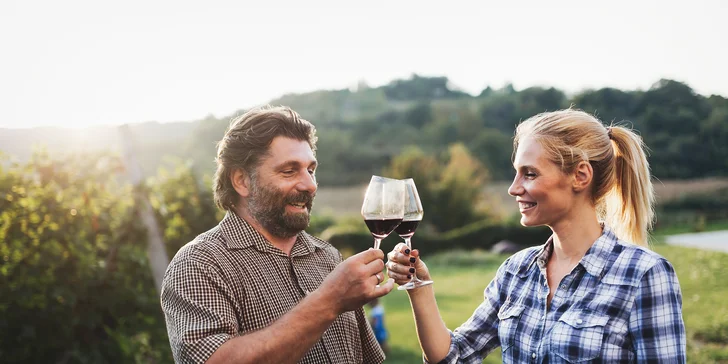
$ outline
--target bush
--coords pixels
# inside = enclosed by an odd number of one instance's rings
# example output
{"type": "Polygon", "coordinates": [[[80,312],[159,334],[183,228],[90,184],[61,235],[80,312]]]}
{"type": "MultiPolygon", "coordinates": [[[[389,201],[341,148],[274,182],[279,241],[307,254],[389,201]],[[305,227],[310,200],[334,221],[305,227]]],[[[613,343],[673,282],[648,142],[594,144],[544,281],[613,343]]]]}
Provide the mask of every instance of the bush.
{"type": "Polygon", "coordinates": [[[721,188],[721,189],[708,193],[687,194],[678,198],[658,205],[657,212],[657,220],[656,227],[663,227],[671,225],[688,226],[693,226],[695,231],[702,231],[705,227],[706,223],[718,221],[723,221],[728,219],[728,188],[721,188]]]}
{"type": "MultiPolygon", "coordinates": [[[[123,163],[116,156],[104,154],[72,156],[52,161],[47,153],[39,152],[25,165],[0,162],[0,362],[117,363],[121,362],[154,363],[171,362],[171,354],[158,293],[153,281],[147,255],[147,237],[133,198],[134,190],[123,173],[123,163]]],[[[178,163],[177,167],[164,171],[141,188],[149,195],[170,254],[202,232],[214,226],[222,214],[215,209],[209,189],[200,188],[190,167],[178,163]]]]}
{"type": "MultiPolygon", "coordinates": [[[[552,233],[548,227],[531,227],[527,228],[520,225],[510,224],[494,224],[487,221],[473,223],[441,234],[416,234],[413,240],[413,247],[429,254],[441,251],[449,251],[455,249],[471,250],[475,249],[488,250],[499,241],[508,240],[525,247],[532,246],[544,243],[552,233]]],[[[333,228],[329,230],[322,237],[342,251],[352,251],[356,252],[365,250],[373,246],[373,237],[368,233],[361,230],[343,229],[339,230],[333,228]]],[[[393,233],[382,242],[382,250],[389,250],[398,242],[403,240],[393,233]]]]}
{"type": "Polygon", "coordinates": [[[108,155],[70,157],[59,161],[51,161],[45,153],[39,153],[25,166],[12,165],[7,169],[0,169],[0,333],[0,362],[64,362],[85,363],[130,362],[146,347],[144,358],[161,358],[169,356],[169,349],[164,331],[164,324],[146,256],[146,236],[135,212],[131,186],[119,182],[121,163],[117,158],[108,155]]]}

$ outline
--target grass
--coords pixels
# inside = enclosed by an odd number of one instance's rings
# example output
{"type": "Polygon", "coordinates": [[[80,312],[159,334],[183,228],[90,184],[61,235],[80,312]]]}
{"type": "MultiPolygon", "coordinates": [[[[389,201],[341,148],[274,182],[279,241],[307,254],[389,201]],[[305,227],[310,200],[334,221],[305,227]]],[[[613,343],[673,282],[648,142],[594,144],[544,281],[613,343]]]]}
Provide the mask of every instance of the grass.
{"type": "Polygon", "coordinates": [[[685,321],[688,340],[688,361],[698,363],[728,363],[728,306],[725,302],[728,298],[728,254],[694,249],[663,245],[654,249],[672,262],[677,272],[683,295],[683,317],[685,321]]]}
{"type": "MultiPolygon", "coordinates": [[[[728,297],[728,254],[659,244],[653,248],[674,264],[679,278],[683,295],[683,315],[686,325],[688,341],[688,362],[703,363],[728,363],[728,306],[725,302],[728,297]]],[[[474,310],[482,301],[484,288],[494,276],[497,268],[506,257],[478,251],[468,252],[441,253],[427,260],[435,282],[436,295],[441,312],[447,326],[453,329],[468,319],[474,310]]],[[[385,363],[412,363],[421,362],[421,353],[417,339],[407,293],[394,291],[383,299],[386,312],[386,322],[389,332],[391,352],[385,363]]],[[[500,350],[496,350],[483,363],[501,363],[500,350]]]]}
{"type": "MultiPolygon", "coordinates": [[[[469,252],[458,251],[439,254],[428,260],[431,273],[435,278],[435,291],[440,310],[447,327],[453,329],[468,319],[474,310],[483,301],[483,291],[488,282],[493,278],[498,267],[507,256],[499,256],[479,251],[469,252]]],[[[402,291],[394,291],[382,299],[386,313],[385,321],[389,332],[389,339],[391,351],[384,363],[416,363],[422,361],[421,352],[416,334],[409,301],[406,293],[402,291]]],[[[484,363],[500,363],[500,351],[498,350],[485,359],[484,363]]]]}

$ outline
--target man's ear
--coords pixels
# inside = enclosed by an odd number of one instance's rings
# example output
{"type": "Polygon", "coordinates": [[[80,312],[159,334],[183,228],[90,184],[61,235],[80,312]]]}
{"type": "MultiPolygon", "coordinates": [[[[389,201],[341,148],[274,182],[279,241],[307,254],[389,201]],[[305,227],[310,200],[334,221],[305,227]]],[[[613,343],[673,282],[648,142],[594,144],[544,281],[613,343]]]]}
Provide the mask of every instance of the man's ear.
{"type": "Polygon", "coordinates": [[[573,190],[576,192],[581,192],[587,189],[590,185],[592,181],[593,177],[593,169],[590,163],[586,161],[581,161],[574,170],[573,175],[573,190]]]}
{"type": "Polygon", "coordinates": [[[250,193],[250,184],[251,182],[248,174],[241,169],[235,169],[230,176],[232,185],[238,194],[242,197],[248,197],[250,193]]]}

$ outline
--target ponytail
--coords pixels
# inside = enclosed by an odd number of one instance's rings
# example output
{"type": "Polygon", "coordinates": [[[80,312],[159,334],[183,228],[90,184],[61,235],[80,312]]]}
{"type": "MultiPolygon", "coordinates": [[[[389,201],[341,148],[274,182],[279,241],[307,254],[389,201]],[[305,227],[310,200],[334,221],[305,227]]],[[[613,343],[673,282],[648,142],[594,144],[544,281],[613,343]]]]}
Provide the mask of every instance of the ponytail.
{"type": "Polygon", "coordinates": [[[617,125],[607,128],[614,152],[614,184],[604,197],[604,221],[615,233],[619,238],[644,247],[648,247],[649,235],[654,219],[654,191],[650,176],[650,171],[645,152],[646,147],[641,137],[629,129],[617,125]]]}

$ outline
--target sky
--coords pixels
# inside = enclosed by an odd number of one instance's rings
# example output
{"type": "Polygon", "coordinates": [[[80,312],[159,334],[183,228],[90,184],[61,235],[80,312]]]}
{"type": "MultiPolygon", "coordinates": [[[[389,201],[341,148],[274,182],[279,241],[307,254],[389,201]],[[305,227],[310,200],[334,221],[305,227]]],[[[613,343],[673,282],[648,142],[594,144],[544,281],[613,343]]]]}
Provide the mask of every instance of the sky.
{"type": "Polygon", "coordinates": [[[211,114],[220,118],[288,93],[352,87],[362,80],[373,87],[416,74],[427,76],[447,76],[456,87],[475,95],[487,86],[498,88],[510,82],[518,89],[534,86],[553,86],[570,93],[596,88],[647,89],[662,77],[685,82],[700,94],[728,96],[728,21],[728,2],[719,0],[607,1],[399,1],[247,1],[127,0],[123,1],[69,0],[64,1],[6,0],[0,1],[0,128],[22,128],[38,126],[80,127],[154,121],[195,121],[211,114]]]}

